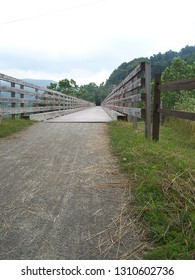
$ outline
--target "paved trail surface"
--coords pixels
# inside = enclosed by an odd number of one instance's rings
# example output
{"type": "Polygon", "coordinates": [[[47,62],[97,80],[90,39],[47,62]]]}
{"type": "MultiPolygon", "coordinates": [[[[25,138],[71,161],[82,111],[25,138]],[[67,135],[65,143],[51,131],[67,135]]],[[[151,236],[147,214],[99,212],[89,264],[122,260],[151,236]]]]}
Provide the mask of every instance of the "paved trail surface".
{"type": "Polygon", "coordinates": [[[0,140],[0,259],[116,259],[130,247],[136,246],[135,237],[128,234],[126,246],[119,246],[116,240],[112,237],[111,224],[115,223],[116,228],[118,223],[112,219],[122,204],[122,199],[127,182],[119,172],[116,162],[110,151],[106,124],[84,123],[38,123],[24,131],[7,138],[0,140]]]}
{"type": "Polygon", "coordinates": [[[66,115],[49,120],[48,122],[71,122],[75,123],[73,122],[79,123],[77,122],[86,123],[84,122],[91,123],[102,123],[112,121],[111,117],[99,106],[94,107],[88,108],[87,109],[66,115]]]}

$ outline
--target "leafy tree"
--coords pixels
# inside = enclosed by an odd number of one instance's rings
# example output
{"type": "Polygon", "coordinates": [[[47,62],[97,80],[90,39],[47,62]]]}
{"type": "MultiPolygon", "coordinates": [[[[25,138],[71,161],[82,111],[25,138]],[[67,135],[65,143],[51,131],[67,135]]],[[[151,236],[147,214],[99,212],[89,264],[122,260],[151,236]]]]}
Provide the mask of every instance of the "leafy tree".
{"type": "Polygon", "coordinates": [[[184,59],[185,59],[189,56],[194,52],[195,52],[195,46],[191,46],[187,45],[184,49],[183,47],[179,53],[180,56],[184,59]]]}
{"type": "Polygon", "coordinates": [[[59,86],[58,90],[63,93],[66,94],[74,95],[78,89],[78,87],[76,83],[73,79],[69,80],[66,78],[64,79],[59,81],[58,86],[59,84],[59,86]]]}
{"type": "MultiPolygon", "coordinates": [[[[179,57],[173,59],[171,66],[166,68],[162,75],[162,83],[166,83],[166,82],[184,79],[193,78],[195,74],[195,63],[191,65],[187,64],[184,60],[179,57]]],[[[162,93],[162,100],[163,106],[164,108],[173,109],[185,108],[182,104],[186,103],[185,104],[186,111],[190,110],[190,105],[188,109],[186,106],[187,103],[193,103],[191,99],[195,99],[195,91],[179,90],[175,91],[166,91],[162,93]]]]}
{"type": "Polygon", "coordinates": [[[159,53],[150,57],[151,68],[151,72],[152,80],[156,74],[161,74],[166,68],[170,66],[172,59],[178,56],[178,53],[171,50],[169,50],[169,51],[163,54],[159,53]]]}
{"type": "Polygon", "coordinates": [[[81,96],[80,98],[87,100],[91,102],[97,102],[98,86],[94,83],[89,83],[89,84],[81,86],[79,92],[80,93],[81,91],[81,96]]]}
{"type": "Polygon", "coordinates": [[[53,83],[51,82],[49,86],[47,86],[48,89],[57,90],[58,84],[57,83],[53,83]]]}
{"type": "Polygon", "coordinates": [[[185,58],[185,61],[189,64],[193,64],[195,61],[195,51],[189,55],[185,58]]]}

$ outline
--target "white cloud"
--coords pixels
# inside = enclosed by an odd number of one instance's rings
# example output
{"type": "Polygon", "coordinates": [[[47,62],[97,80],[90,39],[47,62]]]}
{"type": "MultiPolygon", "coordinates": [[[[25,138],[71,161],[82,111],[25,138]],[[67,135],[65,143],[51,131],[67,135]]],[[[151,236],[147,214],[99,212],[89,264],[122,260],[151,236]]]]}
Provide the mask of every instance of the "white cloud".
{"type": "Polygon", "coordinates": [[[73,78],[79,83],[85,83],[93,81],[97,83],[105,81],[113,70],[125,61],[129,61],[137,57],[143,57],[170,50],[170,49],[178,51],[186,45],[194,45],[195,31],[194,5],[192,0],[186,0],[185,5],[180,1],[171,1],[165,0],[159,4],[153,0],[142,0],[138,1],[120,0],[30,0],[1,0],[0,34],[1,41],[0,50],[0,71],[18,77],[45,79],[47,77],[54,80],[69,77],[73,78]]]}
{"type": "Polygon", "coordinates": [[[3,69],[2,67],[2,73],[6,73],[8,75],[16,77],[20,79],[31,78],[35,79],[39,79],[52,80],[57,82],[60,80],[65,79],[63,78],[73,79],[76,81],[79,86],[90,83],[90,82],[94,82],[98,85],[100,85],[105,79],[105,77],[110,77],[108,76],[112,73],[110,71],[102,70],[93,73],[93,72],[85,70],[81,68],[77,68],[73,69],[72,68],[70,72],[55,72],[55,73],[43,71],[25,70],[23,70],[15,68],[3,69]]]}

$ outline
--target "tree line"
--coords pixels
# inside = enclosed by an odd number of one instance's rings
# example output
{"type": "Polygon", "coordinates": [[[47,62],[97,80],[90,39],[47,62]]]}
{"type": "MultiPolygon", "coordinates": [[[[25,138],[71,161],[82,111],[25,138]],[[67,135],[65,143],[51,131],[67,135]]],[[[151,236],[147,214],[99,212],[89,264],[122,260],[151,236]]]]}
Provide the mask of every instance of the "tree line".
{"type": "Polygon", "coordinates": [[[50,84],[47,88],[55,90],[65,94],[68,95],[74,96],[74,97],[89,101],[90,102],[94,102],[97,106],[101,105],[101,103],[105,98],[108,94],[104,85],[104,83],[100,84],[100,86],[98,86],[94,83],[92,82],[86,85],[84,85],[78,86],[76,82],[72,79],[68,80],[66,77],[65,79],[61,80],[57,83],[50,83],[50,84]]]}

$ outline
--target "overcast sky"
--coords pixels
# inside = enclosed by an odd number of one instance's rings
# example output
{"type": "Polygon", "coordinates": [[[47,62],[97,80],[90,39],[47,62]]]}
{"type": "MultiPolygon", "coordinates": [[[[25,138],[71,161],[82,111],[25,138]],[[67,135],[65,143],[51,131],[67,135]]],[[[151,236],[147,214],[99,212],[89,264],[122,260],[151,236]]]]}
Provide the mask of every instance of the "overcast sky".
{"type": "Polygon", "coordinates": [[[187,45],[195,45],[195,31],[194,0],[176,1],[166,0],[160,1],[152,0],[32,0],[0,0],[1,15],[0,20],[0,72],[18,78],[50,79],[57,81],[66,78],[73,78],[79,85],[94,82],[99,85],[101,82],[105,82],[114,69],[124,62],[128,62],[139,57],[149,57],[154,54],[171,50],[178,51],[187,45]]]}

